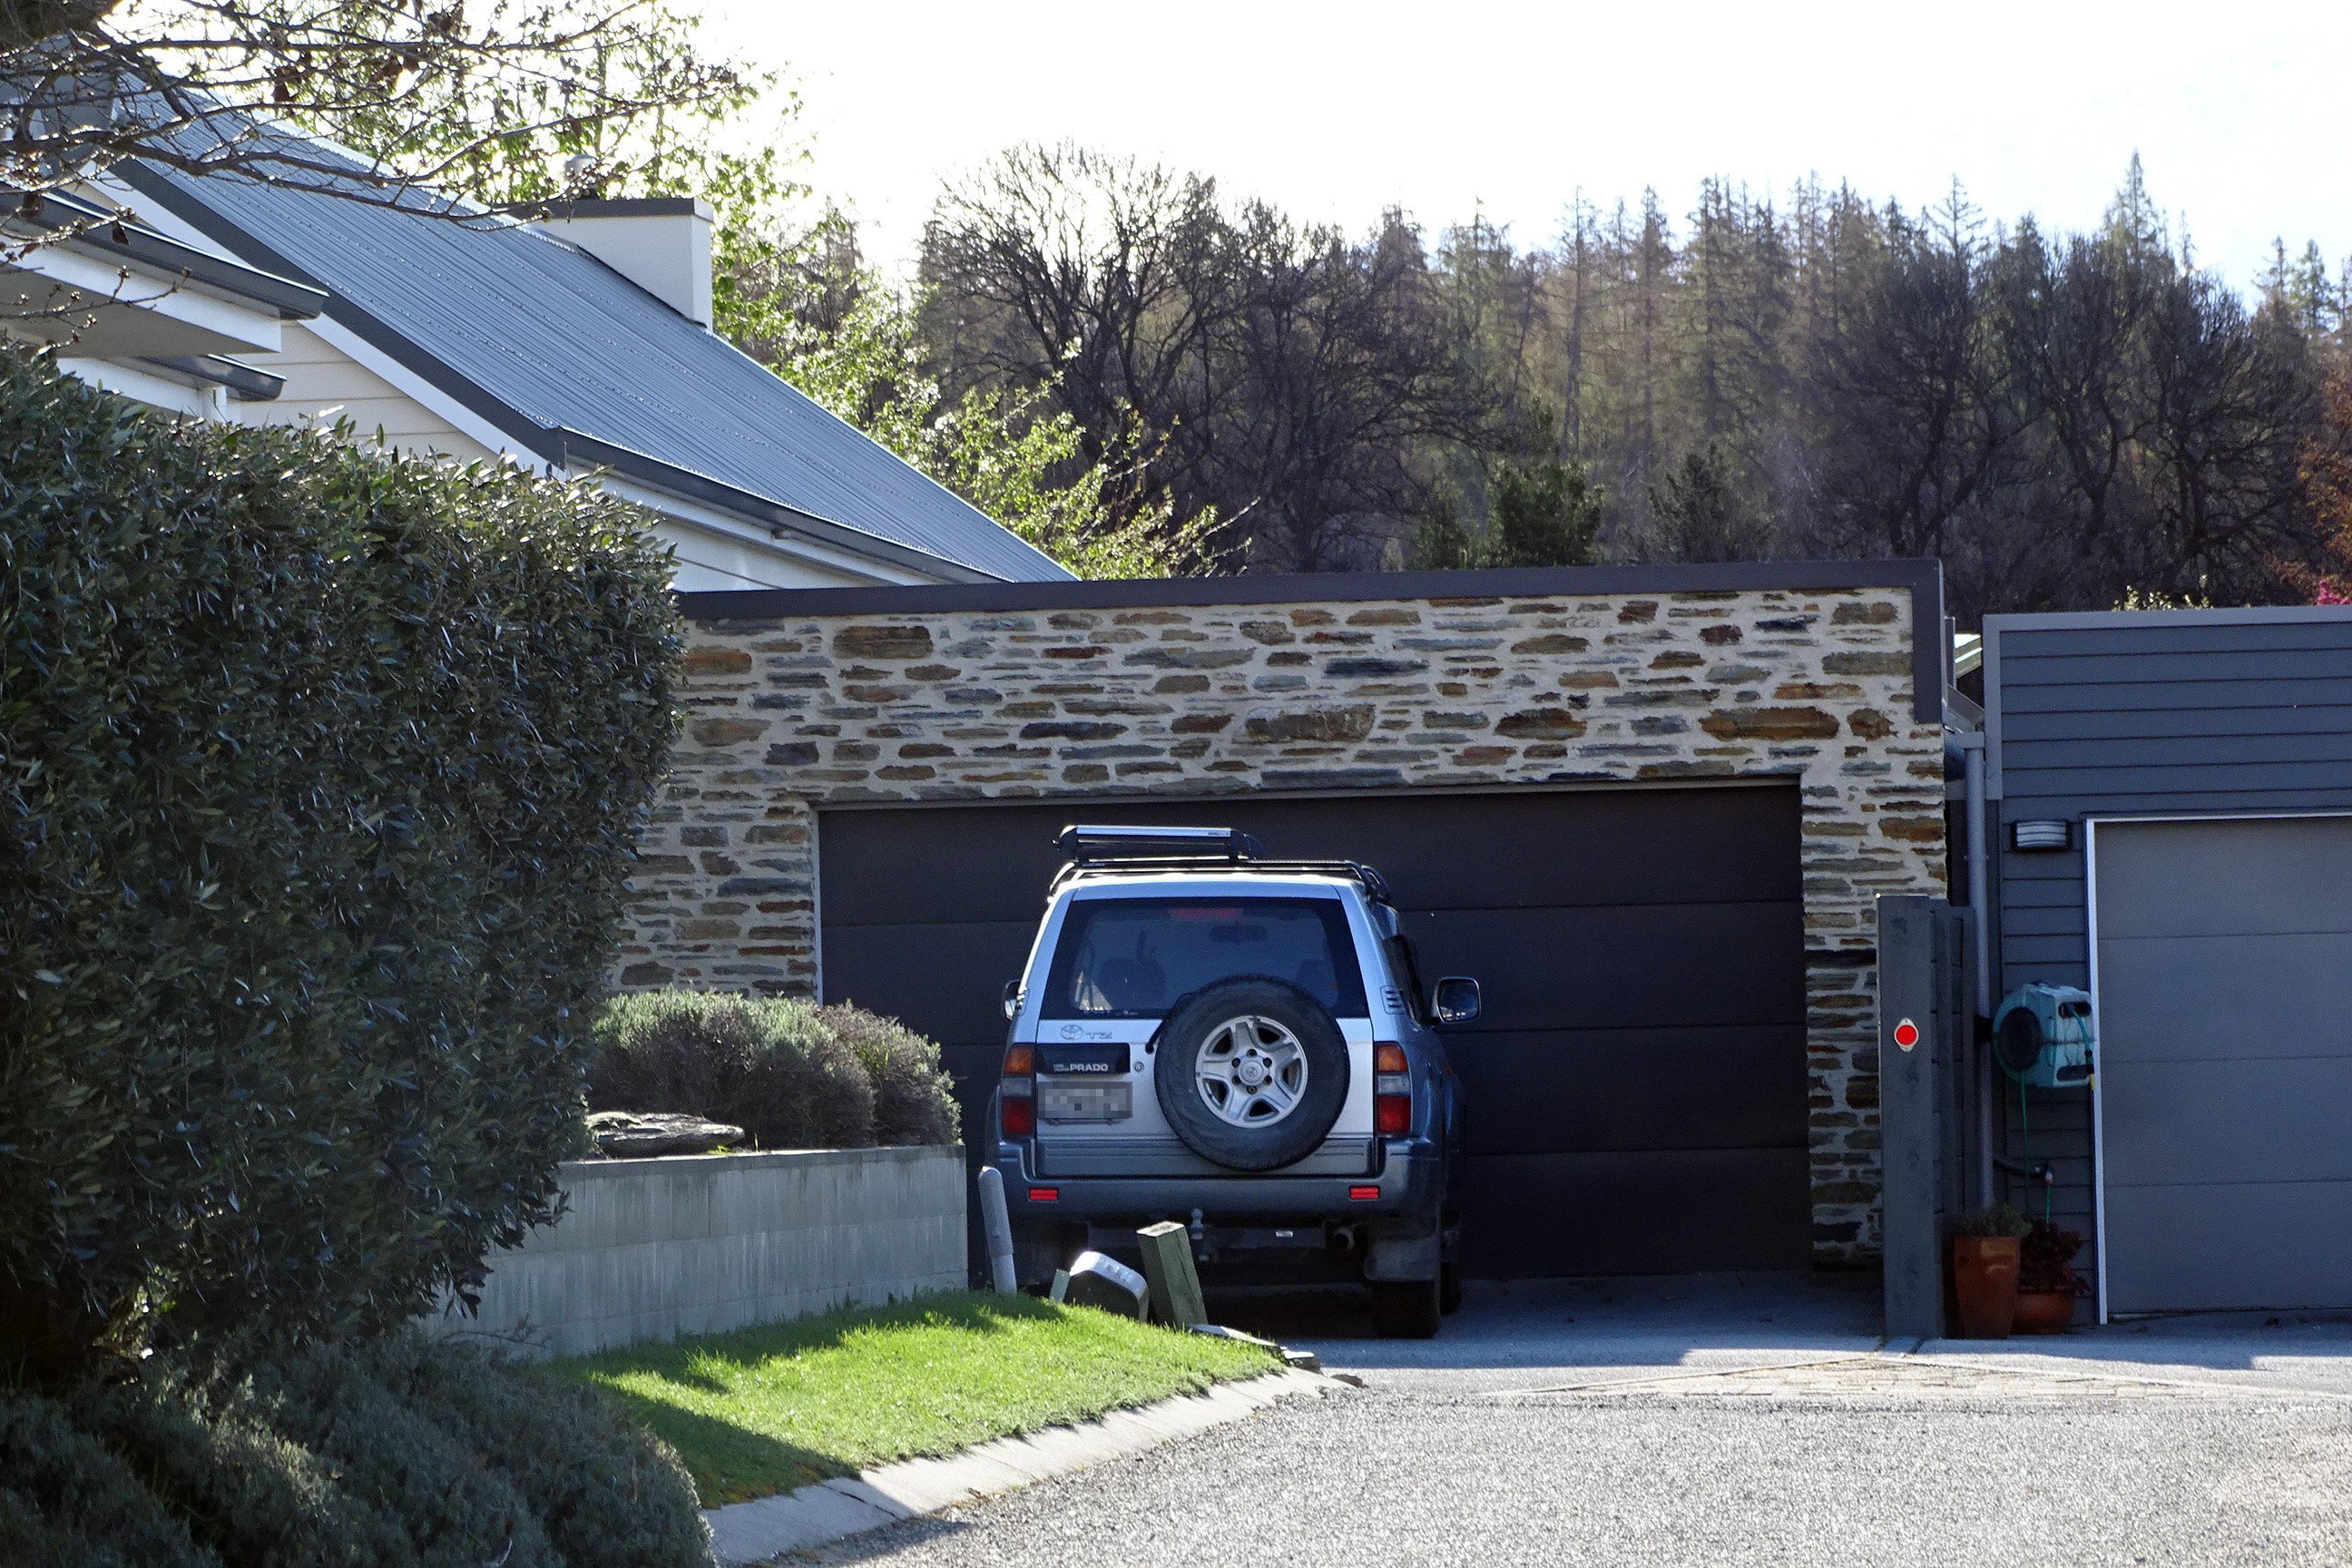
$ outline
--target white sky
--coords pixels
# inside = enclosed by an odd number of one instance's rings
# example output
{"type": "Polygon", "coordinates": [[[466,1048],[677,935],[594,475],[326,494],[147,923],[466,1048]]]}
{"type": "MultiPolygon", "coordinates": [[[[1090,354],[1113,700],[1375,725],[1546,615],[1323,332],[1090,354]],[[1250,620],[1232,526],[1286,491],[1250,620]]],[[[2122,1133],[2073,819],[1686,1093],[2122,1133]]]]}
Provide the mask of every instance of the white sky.
{"type": "Polygon", "coordinates": [[[2200,4],[1881,0],[1872,5],[1654,0],[1525,5],[1451,0],[1410,5],[1023,0],[945,5],[705,0],[715,37],[792,77],[803,95],[815,185],[861,215],[871,258],[895,265],[908,253],[941,178],[1013,142],[1069,140],[1213,174],[1227,195],[1261,195],[1297,216],[1365,227],[1392,202],[1434,230],[1481,207],[1525,244],[1549,237],[1576,190],[1605,205],[1654,184],[1678,223],[1709,173],[1780,192],[1809,171],[1914,206],[1939,198],[1956,174],[1988,216],[2073,228],[2095,222],[2137,149],[2158,205],[2189,226],[2199,259],[2244,287],[2283,234],[2292,252],[2312,238],[2336,264],[2352,249],[2352,4],[2200,4]]]}

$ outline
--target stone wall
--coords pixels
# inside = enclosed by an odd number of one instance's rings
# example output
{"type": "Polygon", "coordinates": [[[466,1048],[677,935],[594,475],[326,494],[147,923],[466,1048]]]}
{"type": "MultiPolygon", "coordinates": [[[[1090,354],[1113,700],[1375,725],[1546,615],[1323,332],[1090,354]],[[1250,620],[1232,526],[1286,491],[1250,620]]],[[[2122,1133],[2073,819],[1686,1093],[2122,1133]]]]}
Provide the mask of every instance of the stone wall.
{"type": "Polygon", "coordinates": [[[429,1324],[445,1331],[493,1334],[542,1353],[568,1355],[785,1320],[848,1305],[873,1305],[967,1284],[966,1183],[961,1150],[941,1147],[798,1151],[565,1163],[559,1171],[570,1209],[555,1226],[533,1231],[521,1247],[494,1255],[478,1316],[436,1316],[429,1324]]]}
{"type": "Polygon", "coordinates": [[[710,618],[728,595],[697,600],[684,687],[689,715],[666,797],[647,835],[620,982],[813,994],[817,986],[814,808],[834,803],[1129,795],[1195,797],[1238,791],[1410,790],[1773,776],[1796,779],[1801,794],[1815,1247],[1824,1260],[1874,1255],[1877,1158],[1873,956],[1876,894],[1944,890],[1944,794],[1940,724],[1914,716],[1912,589],[1898,587],[1544,594],[1118,607],[817,613],[710,618]]]}

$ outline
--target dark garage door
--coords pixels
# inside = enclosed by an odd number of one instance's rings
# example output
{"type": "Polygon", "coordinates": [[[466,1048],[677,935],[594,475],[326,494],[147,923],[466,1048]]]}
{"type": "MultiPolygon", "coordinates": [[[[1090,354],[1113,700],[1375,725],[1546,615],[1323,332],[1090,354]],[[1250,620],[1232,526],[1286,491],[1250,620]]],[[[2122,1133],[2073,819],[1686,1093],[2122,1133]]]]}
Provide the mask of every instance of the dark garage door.
{"type": "Polygon", "coordinates": [[[2108,1305],[2112,1311],[2352,1307],[2352,817],[2101,824],[2095,831],[2099,1057],[2108,1305]]]}
{"type": "Polygon", "coordinates": [[[1468,973],[1483,982],[1485,1017],[1452,1038],[1470,1107],[1471,1158],[1463,1207],[1470,1273],[1507,1277],[1798,1267],[1808,1262],[1809,1215],[1798,795],[1792,786],[1247,798],[1204,803],[1072,803],[825,810],[818,823],[824,994],[894,1015],[944,1043],[970,1131],[978,1130],[1002,1048],[1001,987],[1021,970],[1057,858],[1050,840],[1069,821],[1214,823],[1253,831],[1274,854],[1363,858],[1387,876],[1429,975],[1468,973]]]}

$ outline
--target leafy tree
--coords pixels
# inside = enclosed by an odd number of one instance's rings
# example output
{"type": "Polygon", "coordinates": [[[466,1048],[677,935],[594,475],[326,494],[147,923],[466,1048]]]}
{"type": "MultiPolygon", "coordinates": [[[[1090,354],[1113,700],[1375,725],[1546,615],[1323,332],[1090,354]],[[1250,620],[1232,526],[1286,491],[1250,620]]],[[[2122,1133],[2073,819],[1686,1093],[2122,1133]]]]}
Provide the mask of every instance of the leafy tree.
{"type": "Polygon", "coordinates": [[[1430,569],[1585,565],[1594,562],[1601,500],[1582,467],[1562,461],[1547,450],[1521,460],[1496,464],[1489,476],[1490,518],[1485,529],[1475,534],[1464,527],[1449,499],[1441,501],[1421,526],[1414,552],[1416,564],[1430,569]]]}
{"type": "Polygon", "coordinates": [[[1765,560],[1774,553],[1776,542],[1771,519],[1743,489],[1730,455],[1717,444],[1689,450],[1652,490],[1649,520],[1642,548],[1644,559],[1701,563],[1765,560]]]}
{"type": "Polygon", "coordinates": [[[1082,428],[1067,411],[1048,407],[1046,390],[966,390],[950,399],[926,371],[919,334],[919,306],[868,278],[843,319],[830,330],[781,315],[772,324],[783,336],[776,369],[805,392],[1084,578],[1158,577],[1194,569],[1209,558],[1213,513],[1179,521],[1171,502],[1122,511],[1113,499],[1150,458],[1120,455],[1087,459],[1082,428]]]}
{"type": "Polygon", "coordinates": [[[1223,204],[1209,180],[1073,147],[1012,149],[942,196],[924,241],[923,278],[932,290],[925,332],[950,395],[973,386],[1040,395],[1076,420],[1087,458],[1099,462],[1139,443],[1154,460],[1117,495],[1125,515],[1217,516],[1231,563],[1244,569],[1325,571],[1375,563],[1439,487],[1433,453],[1454,447],[1477,457],[1499,443],[1487,388],[1463,370],[1448,311],[1417,229],[1392,213],[1364,237],[1295,221],[1264,203],[1223,204]]]}
{"type": "Polygon", "coordinates": [[[2320,605],[2352,604],[2352,368],[2339,363],[2330,369],[2322,385],[2322,423],[2301,453],[2299,475],[2312,505],[2322,548],[2318,564],[2291,573],[2291,580],[2320,605]]]}
{"type": "Polygon", "coordinates": [[[198,175],[227,174],[463,217],[463,209],[413,198],[417,186],[490,200],[526,149],[548,171],[546,195],[572,194],[557,159],[569,150],[659,147],[673,116],[721,115],[740,107],[749,85],[734,66],[682,46],[677,16],[651,0],[485,0],[438,6],[410,0],[15,0],[0,10],[0,176],[30,204],[130,159],[198,175]],[[270,118],[333,127],[380,154],[358,179],[342,158],[271,130],[270,118]]]}

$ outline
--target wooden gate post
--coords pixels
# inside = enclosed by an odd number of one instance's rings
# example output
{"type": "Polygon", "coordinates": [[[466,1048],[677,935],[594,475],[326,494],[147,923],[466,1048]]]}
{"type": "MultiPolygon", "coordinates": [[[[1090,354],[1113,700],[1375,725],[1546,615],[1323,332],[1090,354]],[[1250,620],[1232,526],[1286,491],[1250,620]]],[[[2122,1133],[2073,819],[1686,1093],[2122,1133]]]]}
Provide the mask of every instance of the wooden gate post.
{"type": "Polygon", "coordinates": [[[1944,1143],[1943,1065],[1960,1042],[1946,1039],[1949,1030],[1939,964],[1948,946],[1941,939],[1953,911],[1942,900],[1922,895],[1885,895],[1876,900],[1880,1121],[1881,1125],[1885,1333],[1893,1341],[1940,1337],[1943,1333],[1943,1224],[1939,1215],[1944,1143]]]}

